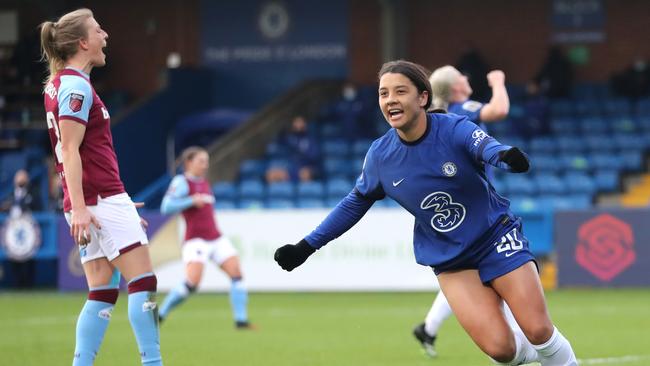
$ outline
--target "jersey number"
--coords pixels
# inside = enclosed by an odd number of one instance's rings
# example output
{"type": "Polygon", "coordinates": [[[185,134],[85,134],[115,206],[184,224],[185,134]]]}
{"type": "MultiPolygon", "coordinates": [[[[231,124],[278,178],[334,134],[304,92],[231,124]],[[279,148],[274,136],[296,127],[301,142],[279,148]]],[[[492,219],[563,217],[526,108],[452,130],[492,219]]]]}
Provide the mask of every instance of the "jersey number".
{"type": "Polygon", "coordinates": [[[47,112],[46,117],[48,129],[53,129],[56,137],[56,143],[54,147],[54,153],[57,164],[62,163],[63,158],[62,157],[62,149],[60,133],[58,124],[53,113],[51,112],[47,112]]]}
{"type": "Polygon", "coordinates": [[[501,237],[500,244],[497,245],[497,253],[500,253],[511,250],[515,251],[523,249],[523,242],[517,236],[517,229],[513,229],[512,231],[508,232],[505,236],[501,237]]]}

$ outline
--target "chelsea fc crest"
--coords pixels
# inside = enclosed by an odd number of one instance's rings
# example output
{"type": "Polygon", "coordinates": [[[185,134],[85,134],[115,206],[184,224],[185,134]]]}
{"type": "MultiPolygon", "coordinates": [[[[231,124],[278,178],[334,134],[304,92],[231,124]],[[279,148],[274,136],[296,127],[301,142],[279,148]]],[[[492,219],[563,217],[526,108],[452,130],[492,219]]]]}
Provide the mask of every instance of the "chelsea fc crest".
{"type": "Polygon", "coordinates": [[[31,259],[36,253],[40,247],[41,243],[41,234],[39,226],[34,219],[29,215],[25,214],[14,218],[8,218],[3,225],[0,240],[3,248],[10,259],[21,262],[31,259]]]}
{"type": "Polygon", "coordinates": [[[457,169],[456,165],[452,162],[445,162],[447,163],[443,164],[442,169],[443,174],[448,177],[452,177],[456,175],[457,171],[457,169]]]}

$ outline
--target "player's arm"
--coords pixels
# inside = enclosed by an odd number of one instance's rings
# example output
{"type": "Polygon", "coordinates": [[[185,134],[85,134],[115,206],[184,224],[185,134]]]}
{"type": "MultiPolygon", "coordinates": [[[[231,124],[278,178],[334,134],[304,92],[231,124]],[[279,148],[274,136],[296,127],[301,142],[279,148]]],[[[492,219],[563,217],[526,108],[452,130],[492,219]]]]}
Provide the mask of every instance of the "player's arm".
{"type": "Polygon", "coordinates": [[[305,262],[308,257],[318,249],[345,233],[359,221],[376,201],[384,198],[385,194],[379,181],[377,168],[373,158],[373,147],[371,147],[364,162],[364,167],[361,175],[358,179],[355,187],[334,209],[319,226],[297,244],[287,244],[277,249],[274,256],[275,261],[285,270],[291,271],[305,262]]]}
{"type": "Polygon", "coordinates": [[[488,83],[492,90],[492,96],[489,102],[482,107],[480,111],[480,121],[485,122],[491,122],[500,121],[508,116],[510,104],[509,97],[505,85],[505,74],[500,70],[492,70],[487,76],[488,83]]]}
{"type": "Polygon", "coordinates": [[[95,217],[86,206],[85,201],[82,182],[83,171],[79,149],[83,141],[90,111],[93,101],[92,89],[86,80],[77,76],[63,76],[61,80],[61,84],[58,91],[59,105],[59,120],[58,125],[60,133],[62,160],[66,185],[69,193],[72,208],[71,217],[71,234],[77,244],[84,245],[90,241],[88,230],[91,223],[100,228],[99,224],[95,217]]]}
{"type": "Polygon", "coordinates": [[[471,155],[477,162],[483,162],[508,171],[516,173],[523,173],[529,170],[530,164],[527,155],[518,148],[502,144],[466,118],[459,119],[454,127],[454,142],[471,155]]]}
{"type": "Polygon", "coordinates": [[[200,204],[200,203],[195,202],[197,197],[189,195],[189,186],[186,179],[181,175],[177,175],[172,181],[162,201],[160,210],[162,214],[173,214],[184,210],[190,207],[200,204]]]}

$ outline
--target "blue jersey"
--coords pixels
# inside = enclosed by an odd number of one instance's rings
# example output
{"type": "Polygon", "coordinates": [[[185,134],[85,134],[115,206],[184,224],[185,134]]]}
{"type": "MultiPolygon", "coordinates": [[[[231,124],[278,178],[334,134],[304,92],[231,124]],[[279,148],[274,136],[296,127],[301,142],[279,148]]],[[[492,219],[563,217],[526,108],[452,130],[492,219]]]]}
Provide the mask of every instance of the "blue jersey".
{"type": "Polygon", "coordinates": [[[510,149],[508,145],[502,145],[465,117],[451,114],[435,114],[427,114],[427,128],[423,136],[415,142],[402,141],[394,128],[388,131],[385,135],[374,142],[367,153],[362,174],[357,180],[354,190],[343,199],[321,225],[304,239],[312,246],[318,248],[342,234],[355,224],[376,201],[388,196],[395,200],[415,217],[414,238],[414,249],[416,260],[419,264],[433,266],[453,260],[476,242],[489,237],[492,228],[505,216],[514,218],[509,209],[509,201],[497,194],[485,176],[484,163],[490,164],[503,169],[510,170],[508,166],[499,160],[499,152],[510,149]]]}
{"type": "Polygon", "coordinates": [[[479,125],[482,129],[486,130],[486,127],[483,121],[481,121],[480,114],[485,104],[472,100],[468,100],[460,103],[450,103],[447,111],[450,113],[468,117],[468,119],[479,125]]]}

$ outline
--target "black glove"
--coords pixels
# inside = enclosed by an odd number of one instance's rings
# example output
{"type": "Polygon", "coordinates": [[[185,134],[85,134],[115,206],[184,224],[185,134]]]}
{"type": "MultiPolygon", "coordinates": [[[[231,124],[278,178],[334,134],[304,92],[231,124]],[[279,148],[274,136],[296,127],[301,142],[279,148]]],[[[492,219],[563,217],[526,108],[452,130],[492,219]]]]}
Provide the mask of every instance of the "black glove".
{"type": "Polygon", "coordinates": [[[280,265],[280,267],[287,271],[291,271],[305,262],[308,257],[317,250],[312,247],[303,239],[298,243],[294,245],[290,244],[285,245],[277,249],[274,256],[275,261],[280,265]]]}
{"type": "Polygon", "coordinates": [[[511,167],[511,171],[515,173],[521,173],[529,171],[530,164],[528,159],[524,153],[517,147],[513,147],[508,150],[503,151],[499,152],[499,160],[505,163],[511,167]]]}

